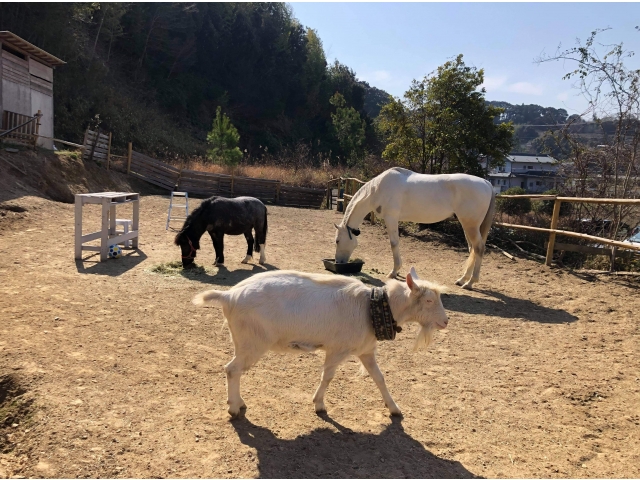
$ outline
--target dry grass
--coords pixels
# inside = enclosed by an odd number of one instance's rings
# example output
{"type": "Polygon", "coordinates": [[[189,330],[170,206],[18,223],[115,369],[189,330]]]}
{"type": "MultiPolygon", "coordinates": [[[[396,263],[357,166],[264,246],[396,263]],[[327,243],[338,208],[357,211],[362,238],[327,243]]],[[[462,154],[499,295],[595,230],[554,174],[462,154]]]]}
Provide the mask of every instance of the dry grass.
{"type": "Polygon", "coordinates": [[[198,276],[208,274],[215,274],[218,269],[214,267],[210,268],[199,265],[196,265],[190,268],[184,269],[181,261],[173,261],[171,262],[167,262],[154,265],[148,269],[148,272],[168,276],[184,276],[188,278],[192,278],[198,276]]]}
{"type": "Polygon", "coordinates": [[[304,167],[296,169],[289,167],[274,165],[240,165],[232,168],[211,163],[207,163],[200,161],[191,161],[185,168],[192,170],[249,177],[275,180],[279,180],[284,184],[296,186],[316,188],[326,188],[326,182],[334,178],[352,176],[358,176],[355,172],[351,172],[343,167],[333,167],[329,166],[316,168],[312,167],[304,167]]]}

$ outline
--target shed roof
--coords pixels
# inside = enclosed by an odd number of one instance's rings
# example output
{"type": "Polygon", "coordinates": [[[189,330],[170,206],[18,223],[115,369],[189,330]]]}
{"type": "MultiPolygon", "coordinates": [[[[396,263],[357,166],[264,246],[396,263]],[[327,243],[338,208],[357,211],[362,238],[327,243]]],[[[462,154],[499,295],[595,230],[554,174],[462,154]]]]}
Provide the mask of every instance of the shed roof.
{"type": "Polygon", "coordinates": [[[507,156],[506,160],[516,163],[541,163],[550,164],[557,163],[557,160],[547,155],[526,154],[520,153],[515,153],[507,156]]]}
{"type": "Polygon", "coordinates": [[[4,43],[6,43],[11,46],[14,46],[25,52],[42,63],[43,63],[51,67],[59,66],[67,63],[34,45],[9,31],[0,31],[0,40],[4,43]]]}

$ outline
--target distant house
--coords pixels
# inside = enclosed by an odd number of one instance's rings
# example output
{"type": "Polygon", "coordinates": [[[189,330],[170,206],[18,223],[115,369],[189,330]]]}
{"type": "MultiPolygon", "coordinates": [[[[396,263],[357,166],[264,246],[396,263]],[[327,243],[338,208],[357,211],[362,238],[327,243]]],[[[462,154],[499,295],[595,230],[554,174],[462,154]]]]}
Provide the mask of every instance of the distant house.
{"type": "MultiPolygon", "coordinates": [[[[64,65],[65,62],[39,48],[16,35],[8,31],[0,31],[1,58],[0,67],[0,117],[2,121],[2,130],[7,130],[22,123],[32,117],[40,110],[43,115],[40,120],[39,135],[46,138],[38,138],[37,145],[51,149],[53,148],[53,127],[54,123],[53,100],[53,69],[57,66],[64,65]]],[[[32,133],[33,130],[25,129],[22,133],[32,133]]]]}
{"type": "Polygon", "coordinates": [[[488,173],[488,179],[493,186],[495,192],[500,193],[512,187],[520,187],[531,193],[540,193],[555,188],[561,181],[558,172],[558,163],[556,159],[547,155],[542,155],[519,153],[514,153],[506,157],[504,166],[496,167],[488,173]]]}

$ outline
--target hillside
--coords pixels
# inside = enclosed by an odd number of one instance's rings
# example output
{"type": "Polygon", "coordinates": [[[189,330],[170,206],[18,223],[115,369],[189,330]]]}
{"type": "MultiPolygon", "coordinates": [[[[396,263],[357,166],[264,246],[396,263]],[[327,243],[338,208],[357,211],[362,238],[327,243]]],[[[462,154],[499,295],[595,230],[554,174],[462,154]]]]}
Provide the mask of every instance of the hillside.
{"type": "Polygon", "coordinates": [[[532,104],[527,105],[523,104],[516,105],[501,101],[487,101],[488,104],[505,109],[500,117],[495,119],[495,123],[513,122],[515,129],[515,142],[514,151],[530,153],[550,153],[557,157],[562,157],[563,151],[554,140],[547,138],[549,133],[553,132],[558,133],[564,128],[576,139],[584,144],[592,147],[606,142],[606,138],[615,132],[615,125],[610,119],[604,119],[597,122],[584,120],[578,115],[569,115],[566,110],[532,104]]]}
{"type": "Polygon", "coordinates": [[[114,134],[113,147],[121,154],[130,140],[141,150],[164,158],[204,156],[206,152],[206,136],[219,105],[241,134],[240,147],[249,156],[258,158],[266,152],[276,152],[287,146],[308,145],[311,159],[319,156],[345,157],[333,129],[331,116],[335,111],[329,100],[337,91],[345,98],[347,108],[354,108],[372,129],[371,120],[364,107],[365,89],[349,67],[338,62],[328,65],[321,41],[315,31],[300,24],[285,3],[0,3],[0,26],[68,62],[55,71],[55,131],[58,138],[79,142],[87,125],[97,123],[114,134]]]}
{"type": "Polygon", "coordinates": [[[149,184],[115,171],[107,171],[93,162],[83,162],[79,154],[75,152],[49,152],[41,150],[36,152],[26,149],[13,153],[0,149],[0,216],[5,220],[4,225],[13,217],[20,218],[32,203],[38,198],[66,203],[74,203],[74,194],[101,191],[116,191],[150,193],[160,193],[157,189],[149,184]]]}

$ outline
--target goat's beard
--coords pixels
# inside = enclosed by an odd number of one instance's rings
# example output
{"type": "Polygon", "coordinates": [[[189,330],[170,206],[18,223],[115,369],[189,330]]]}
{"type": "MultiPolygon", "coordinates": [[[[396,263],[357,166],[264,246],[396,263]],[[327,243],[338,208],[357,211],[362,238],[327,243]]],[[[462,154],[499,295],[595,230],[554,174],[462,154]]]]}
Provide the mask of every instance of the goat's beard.
{"type": "Polygon", "coordinates": [[[418,350],[418,349],[422,348],[426,349],[432,343],[433,339],[433,335],[436,329],[431,323],[427,325],[422,325],[417,337],[414,346],[414,350],[418,350]]]}

